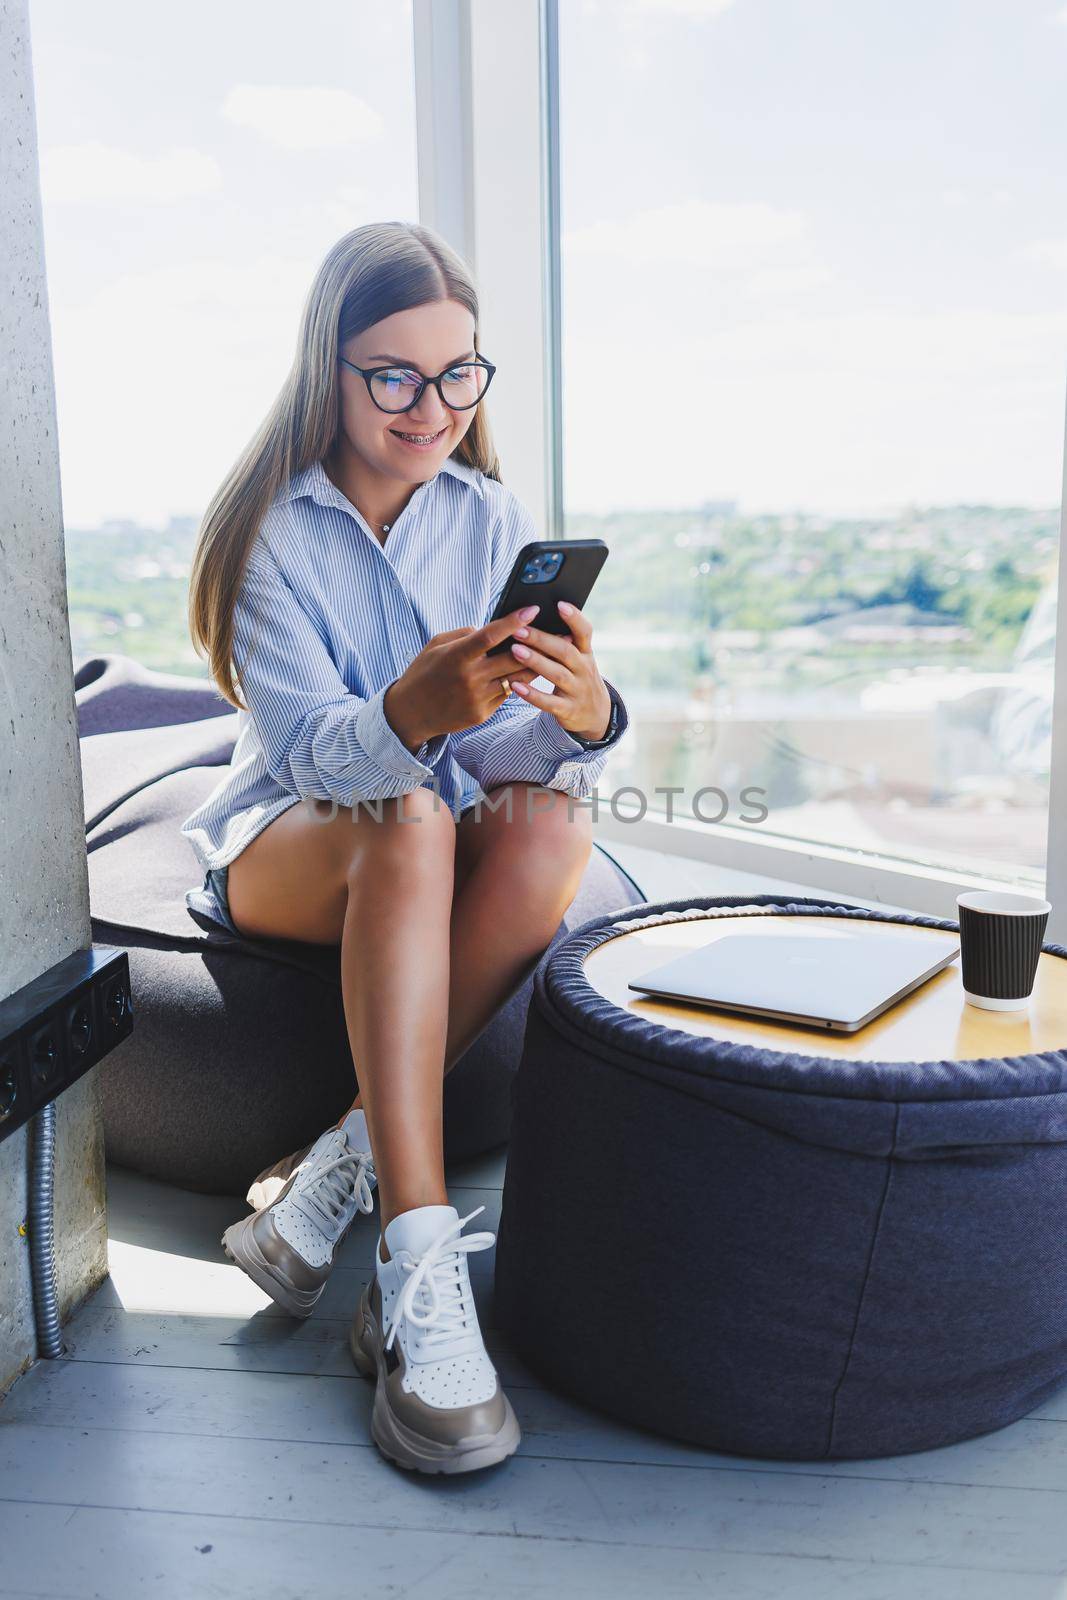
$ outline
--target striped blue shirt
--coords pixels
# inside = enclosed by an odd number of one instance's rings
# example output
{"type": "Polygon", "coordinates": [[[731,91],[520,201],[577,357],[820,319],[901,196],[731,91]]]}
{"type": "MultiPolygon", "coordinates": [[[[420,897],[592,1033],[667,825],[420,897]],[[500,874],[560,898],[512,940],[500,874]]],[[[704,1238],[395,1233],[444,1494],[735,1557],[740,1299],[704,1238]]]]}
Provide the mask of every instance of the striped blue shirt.
{"type": "MultiPolygon", "coordinates": [[[[538,536],[531,514],[510,489],[450,457],[433,478],[417,486],[383,543],[318,462],[293,477],[270,505],[255,538],[235,608],[234,647],[249,711],[237,711],[237,736],[229,768],[213,791],[180,827],[205,872],[227,865],[283,810],[308,796],[344,804],[401,795],[423,785],[435,787],[455,816],[494,785],[523,779],[582,798],[592,795],[609,755],[630,723],[625,705],[613,683],[606,684],[618,710],[618,727],[610,745],[589,751],[551,716],[512,693],[482,724],[435,736],[411,752],[392,729],[383,710],[384,693],[435,633],[487,623],[522,546],[538,536]]],[[[186,904],[218,920],[217,902],[210,885],[187,891],[186,904]]],[[[551,692],[551,682],[539,677],[533,686],[551,692]]]]}

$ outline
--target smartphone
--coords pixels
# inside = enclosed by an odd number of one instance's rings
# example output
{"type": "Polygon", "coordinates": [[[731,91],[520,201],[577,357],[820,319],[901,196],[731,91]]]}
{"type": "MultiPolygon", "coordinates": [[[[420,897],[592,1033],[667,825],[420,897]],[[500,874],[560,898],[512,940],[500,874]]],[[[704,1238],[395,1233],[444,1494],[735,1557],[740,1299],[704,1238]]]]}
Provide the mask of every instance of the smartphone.
{"type": "MultiPolygon", "coordinates": [[[[558,635],[569,635],[570,630],[557,608],[557,601],[564,600],[582,610],[610,550],[600,538],[532,541],[519,552],[491,619],[495,620],[522,607],[537,603],[541,609],[528,625],[558,635]]],[[[510,649],[515,637],[511,636],[487,651],[490,656],[510,649]]]]}

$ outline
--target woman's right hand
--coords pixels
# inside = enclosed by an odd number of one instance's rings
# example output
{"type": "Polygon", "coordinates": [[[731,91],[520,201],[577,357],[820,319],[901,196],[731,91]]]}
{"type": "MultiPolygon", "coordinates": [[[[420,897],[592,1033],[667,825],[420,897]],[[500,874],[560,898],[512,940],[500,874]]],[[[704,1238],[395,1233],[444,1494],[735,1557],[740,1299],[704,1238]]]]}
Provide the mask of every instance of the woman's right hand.
{"type": "Polygon", "coordinates": [[[530,622],[540,608],[527,605],[479,628],[465,627],[432,635],[404,672],[390,686],[382,702],[388,721],[402,742],[412,751],[436,735],[474,727],[488,718],[507,698],[500,679],[529,683],[540,674],[522,666],[508,650],[489,657],[486,652],[530,622]]]}

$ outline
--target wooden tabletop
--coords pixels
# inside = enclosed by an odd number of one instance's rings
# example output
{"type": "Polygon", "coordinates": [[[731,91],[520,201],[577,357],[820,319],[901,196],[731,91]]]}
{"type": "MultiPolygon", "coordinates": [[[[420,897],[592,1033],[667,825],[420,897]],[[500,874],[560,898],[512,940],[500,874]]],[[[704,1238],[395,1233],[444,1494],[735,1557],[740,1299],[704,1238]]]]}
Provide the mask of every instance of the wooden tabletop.
{"type": "Polygon", "coordinates": [[[1067,1048],[1067,959],[1043,953],[1028,1009],[1017,1012],[992,1012],[976,1008],[964,1001],[959,957],[898,1003],[853,1034],[733,1015],[698,1005],[643,996],[626,986],[630,978],[725,934],[747,936],[774,931],[825,937],[840,932],[843,923],[873,943],[905,936],[926,938],[934,949],[959,942],[956,933],[889,922],[792,915],[756,915],[750,914],[667,922],[617,936],[596,948],[584,961],[584,972],[593,988],[616,1005],[650,1021],[698,1035],[778,1050],[855,1060],[910,1061],[998,1057],[1067,1048]]]}

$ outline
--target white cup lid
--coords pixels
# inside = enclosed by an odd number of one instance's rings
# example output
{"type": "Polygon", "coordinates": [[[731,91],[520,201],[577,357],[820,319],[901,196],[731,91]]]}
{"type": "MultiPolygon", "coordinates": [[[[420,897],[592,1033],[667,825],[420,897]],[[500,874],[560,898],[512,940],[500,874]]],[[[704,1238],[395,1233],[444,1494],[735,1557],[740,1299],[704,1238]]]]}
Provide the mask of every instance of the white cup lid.
{"type": "Polygon", "coordinates": [[[1051,904],[1046,900],[1027,894],[1004,891],[968,891],[957,895],[957,907],[997,915],[1038,915],[1051,912],[1051,904]]]}

